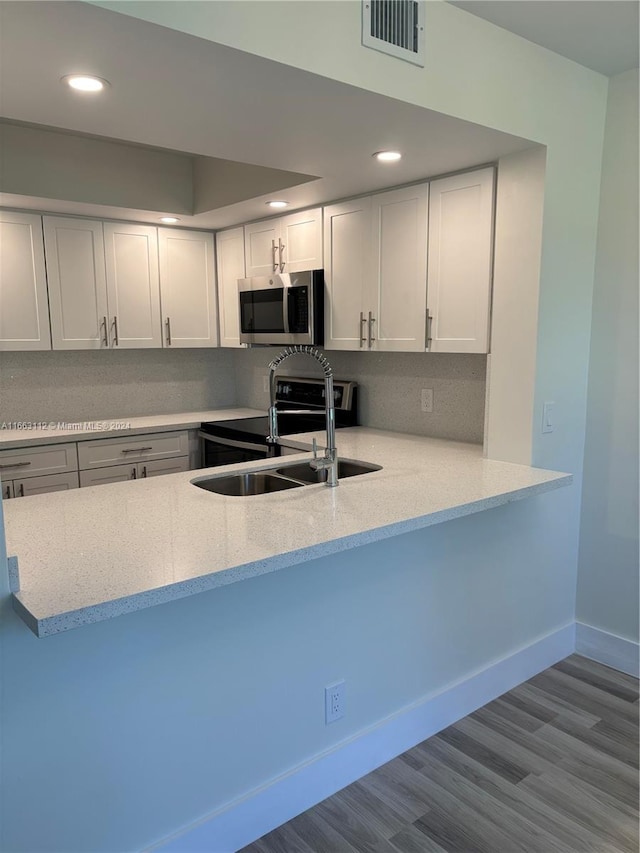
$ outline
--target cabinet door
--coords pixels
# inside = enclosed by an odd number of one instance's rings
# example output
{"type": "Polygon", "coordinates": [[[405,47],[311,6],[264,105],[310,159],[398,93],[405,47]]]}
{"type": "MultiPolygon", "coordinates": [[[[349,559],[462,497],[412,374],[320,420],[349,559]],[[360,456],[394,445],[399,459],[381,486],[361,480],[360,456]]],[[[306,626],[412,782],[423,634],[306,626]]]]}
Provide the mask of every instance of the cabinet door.
{"type": "Polygon", "coordinates": [[[13,481],[14,497],[24,497],[52,492],[69,490],[79,487],[78,472],[72,472],[70,473],[28,478],[13,481]]]}
{"type": "Polygon", "coordinates": [[[220,322],[220,347],[237,347],[244,346],[240,343],[239,334],[240,330],[238,289],[237,285],[238,279],[245,278],[244,231],[242,226],[216,234],[217,277],[218,289],[218,306],[220,322]]]}
{"type": "Polygon", "coordinates": [[[288,273],[314,269],[323,269],[323,253],[322,208],[290,214],[281,219],[279,253],[280,268],[282,272],[288,273]]]}
{"type": "Polygon", "coordinates": [[[111,483],[122,482],[138,478],[138,468],[137,464],[127,464],[114,466],[93,470],[80,471],[79,476],[81,487],[100,485],[111,483]]]}
{"type": "Polygon", "coordinates": [[[112,223],[104,223],[106,262],[107,292],[109,312],[111,346],[118,348],[149,348],[162,346],[158,265],[157,228],[152,226],[112,223]]]}
{"type": "Polygon", "coordinates": [[[47,268],[53,349],[99,349],[108,347],[108,316],[104,253],[103,227],[102,222],[82,219],[45,216],[43,220],[47,268]]]}
{"type": "Polygon", "coordinates": [[[0,211],[0,351],[19,350],[51,350],[43,241],[42,222],[40,217],[35,215],[0,211]]]}
{"type": "Polygon", "coordinates": [[[253,223],[244,226],[245,250],[245,265],[247,277],[269,275],[278,270],[278,250],[280,235],[280,220],[275,219],[264,222],[253,223]]]}
{"type": "Polygon", "coordinates": [[[158,232],[158,243],[161,303],[164,328],[164,345],[168,347],[214,347],[218,344],[217,325],[217,312],[214,263],[214,241],[212,233],[160,228],[158,232]]]}
{"type": "Polygon", "coordinates": [[[180,458],[161,460],[139,463],[138,468],[138,476],[142,478],[158,476],[186,471],[190,471],[189,457],[180,457],[180,458]]]}
{"type": "Polygon", "coordinates": [[[492,266],[493,224],[494,168],[480,170],[431,182],[430,195],[428,287],[427,305],[431,319],[430,352],[445,352],[484,353],[488,351],[492,266]]]}
{"type": "Polygon", "coordinates": [[[427,247],[428,183],[377,195],[372,198],[373,217],[372,256],[378,263],[375,293],[375,304],[369,308],[372,312],[368,334],[372,341],[371,348],[381,351],[426,351],[427,247]]]}
{"type": "Polygon", "coordinates": [[[366,323],[368,307],[373,305],[372,298],[372,215],[371,198],[364,198],[353,201],[327,207],[324,211],[324,265],[326,288],[325,313],[325,348],[337,350],[355,350],[367,348],[366,323]]]}

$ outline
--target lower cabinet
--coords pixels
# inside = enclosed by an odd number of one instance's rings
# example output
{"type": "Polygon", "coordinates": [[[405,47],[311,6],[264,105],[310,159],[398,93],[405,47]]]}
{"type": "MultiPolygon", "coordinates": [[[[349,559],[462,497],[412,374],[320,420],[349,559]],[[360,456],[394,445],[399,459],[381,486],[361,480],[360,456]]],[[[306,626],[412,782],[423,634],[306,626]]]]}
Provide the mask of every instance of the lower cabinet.
{"type": "Polygon", "coordinates": [[[80,471],[80,486],[85,487],[145,478],[186,471],[190,471],[189,456],[159,460],[154,460],[132,464],[124,464],[97,469],[80,471]]]}
{"type": "Polygon", "coordinates": [[[0,451],[1,499],[8,499],[76,488],[158,476],[187,471],[199,465],[199,459],[187,430],[117,438],[81,441],[77,443],[46,445],[0,451]]]}
{"type": "Polygon", "coordinates": [[[51,492],[68,490],[79,487],[79,480],[77,471],[59,474],[40,476],[4,481],[2,483],[2,495],[3,499],[29,496],[51,492]]]}

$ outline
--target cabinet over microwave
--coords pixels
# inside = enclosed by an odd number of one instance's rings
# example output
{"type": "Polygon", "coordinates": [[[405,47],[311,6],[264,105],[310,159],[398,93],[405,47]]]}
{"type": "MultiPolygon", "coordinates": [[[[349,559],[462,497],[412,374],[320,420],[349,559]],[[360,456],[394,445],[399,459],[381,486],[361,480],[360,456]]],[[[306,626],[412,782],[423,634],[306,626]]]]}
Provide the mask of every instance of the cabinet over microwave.
{"type": "Polygon", "coordinates": [[[238,285],[241,343],[267,345],[298,344],[322,345],[324,341],[324,275],[322,269],[291,273],[284,273],[240,279],[238,285]]]}

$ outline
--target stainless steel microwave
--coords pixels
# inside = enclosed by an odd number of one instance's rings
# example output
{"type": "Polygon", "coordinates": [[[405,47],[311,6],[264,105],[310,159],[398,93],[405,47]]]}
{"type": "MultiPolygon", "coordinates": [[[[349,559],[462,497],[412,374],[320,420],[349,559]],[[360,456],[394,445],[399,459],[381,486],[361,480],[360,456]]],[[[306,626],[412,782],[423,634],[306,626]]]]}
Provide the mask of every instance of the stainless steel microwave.
{"type": "Polygon", "coordinates": [[[298,344],[322,345],[324,334],[324,277],[322,269],[292,273],[283,273],[238,280],[240,327],[240,339],[241,343],[267,345],[298,344]]]}

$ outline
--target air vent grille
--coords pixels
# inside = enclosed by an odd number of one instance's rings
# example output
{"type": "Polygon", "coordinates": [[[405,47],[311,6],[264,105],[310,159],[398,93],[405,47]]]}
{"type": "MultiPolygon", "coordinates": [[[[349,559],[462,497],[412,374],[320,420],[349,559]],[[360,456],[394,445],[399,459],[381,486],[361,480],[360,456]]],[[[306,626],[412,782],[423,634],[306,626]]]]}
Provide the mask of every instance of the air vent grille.
{"type": "Polygon", "coordinates": [[[363,45],[424,67],[424,0],[363,0],[362,35],[363,45]]]}

